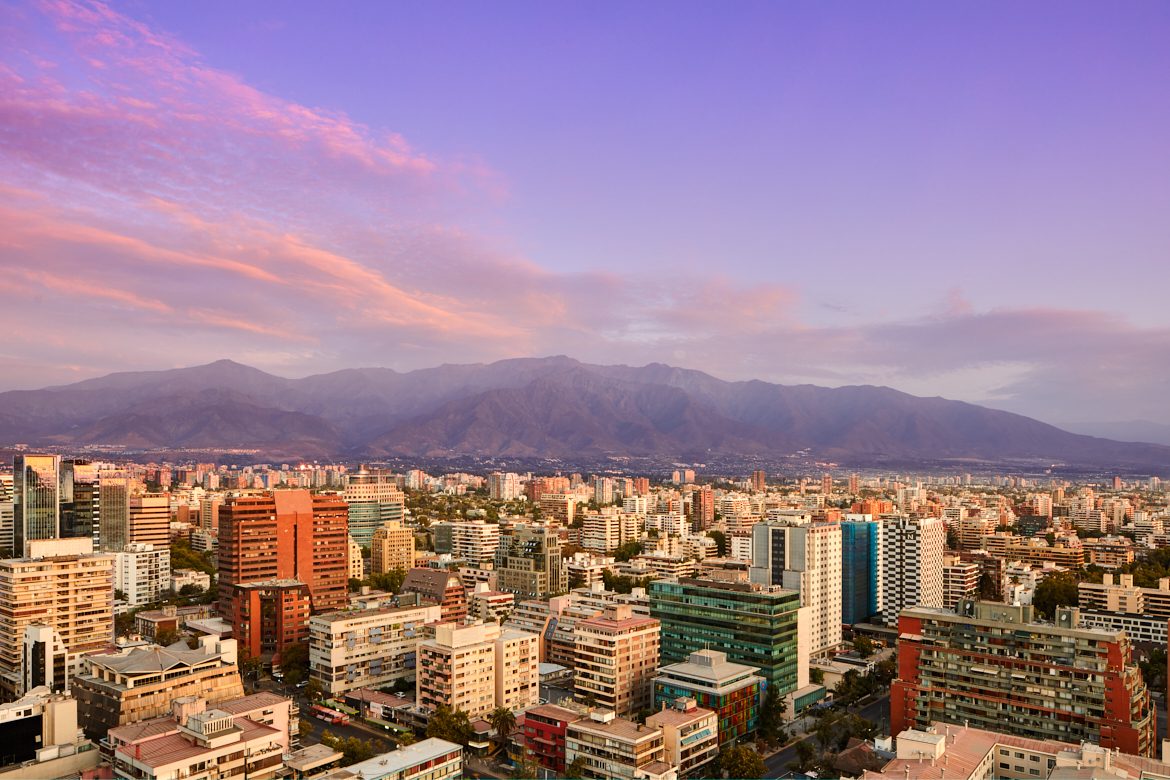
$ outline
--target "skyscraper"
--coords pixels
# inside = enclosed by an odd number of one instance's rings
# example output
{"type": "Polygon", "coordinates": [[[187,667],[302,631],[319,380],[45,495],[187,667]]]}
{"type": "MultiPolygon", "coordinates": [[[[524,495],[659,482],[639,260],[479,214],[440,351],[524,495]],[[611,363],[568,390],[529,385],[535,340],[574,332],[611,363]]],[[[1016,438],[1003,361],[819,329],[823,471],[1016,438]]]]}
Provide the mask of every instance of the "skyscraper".
{"type": "Polygon", "coordinates": [[[98,485],[99,472],[96,465],[86,460],[66,460],[61,463],[59,484],[60,490],[60,538],[94,538],[99,532],[100,495],[98,485]]]}
{"type": "Polygon", "coordinates": [[[348,508],[347,522],[348,534],[362,547],[370,546],[376,529],[391,521],[402,521],[404,514],[405,496],[398,488],[396,478],[390,473],[377,470],[372,471],[362,467],[358,472],[348,475],[344,495],[348,508]]]}
{"type": "Polygon", "coordinates": [[[130,498],[131,488],[129,476],[124,470],[102,471],[98,476],[99,502],[98,535],[101,550],[111,552],[121,551],[131,540],[130,529],[130,498]]]}
{"type": "Polygon", "coordinates": [[[14,546],[13,555],[25,556],[28,541],[59,538],[59,476],[60,458],[55,455],[31,455],[17,454],[13,460],[14,546]]]}
{"type": "Polygon", "coordinates": [[[911,607],[942,607],[944,594],[943,571],[943,556],[946,544],[945,522],[939,518],[914,518],[898,515],[882,516],[882,554],[881,559],[883,599],[882,613],[885,626],[896,626],[901,610],[911,607]]]}
{"type": "Polygon", "coordinates": [[[808,608],[810,652],[816,653],[838,646],[842,640],[842,530],[838,523],[808,523],[797,525],[770,522],[753,525],[753,560],[750,572],[752,581],[767,586],[776,586],[801,593],[801,606],[808,608]]]}
{"type": "Polygon", "coordinates": [[[873,521],[872,517],[867,515],[849,515],[841,522],[842,546],[842,624],[849,625],[864,622],[870,617],[878,614],[881,609],[881,524],[873,521]]]}

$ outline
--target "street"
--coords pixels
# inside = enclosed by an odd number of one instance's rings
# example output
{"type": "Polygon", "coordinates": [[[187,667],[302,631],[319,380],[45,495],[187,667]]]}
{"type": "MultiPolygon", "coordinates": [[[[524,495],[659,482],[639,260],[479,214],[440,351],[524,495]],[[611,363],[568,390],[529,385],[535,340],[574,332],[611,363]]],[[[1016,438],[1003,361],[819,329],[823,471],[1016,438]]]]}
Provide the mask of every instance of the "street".
{"type": "MultiPolygon", "coordinates": [[[[770,779],[783,778],[797,778],[802,776],[787,769],[786,764],[795,759],[795,742],[764,760],[767,771],[765,777],[770,779]]],[[[878,724],[885,731],[888,727],[888,707],[889,699],[887,695],[861,708],[852,708],[849,712],[878,724]]],[[[809,726],[816,718],[800,718],[786,726],[787,730],[791,732],[795,726],[801,731],[809,726]]],[[[801,741],[809,742],[820,754],[820,746],[815,736],[810,735],[801,741]]]]}

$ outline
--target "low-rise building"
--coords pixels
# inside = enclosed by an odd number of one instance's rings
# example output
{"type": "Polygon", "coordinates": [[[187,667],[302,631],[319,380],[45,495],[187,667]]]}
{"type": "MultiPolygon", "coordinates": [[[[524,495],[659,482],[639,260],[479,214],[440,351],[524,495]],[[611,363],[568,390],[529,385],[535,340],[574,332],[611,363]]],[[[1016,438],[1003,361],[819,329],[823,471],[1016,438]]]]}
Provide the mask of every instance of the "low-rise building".
{"type": "Polygon", "coordinates": [[[180,631],[185,627],[187,619],[202,620],[212,617],[215,611],[208,605],[193,605],[182,607],[168,605],[158,610],[141,611],[135,614],[135,632],[151,639],[157,636],[159,632],[167,630],[180,631]]]}
{"type": "Polygon", "coordinates": [[[83,657],[83,669],[72,681],[73,696],[78,700],[79,724],[89,738],[100,739],[112,728],[161,716],[170,711],[172,700],[188,696],[198,696],[213,704],[244,696],[239,674],[235,640],[220,640],[211,636],[203,636],[197,650],[156,647],[139,647],[107,653],[93,653],[83,657]]]}
{"type": "Polygon", "coordinates": [[[468,598],[461,579],[456,575],[445,570],[425,568],[414,568],[409,570],[400,590],[400,594],[417,593],[425,600],[441,607],[441,619],[445,621],[460,621],[467,615],[468,598]]]}
{"type": "Polygon", "coordinates": [[[357,688],[393,685],[398,679],[409,679],[415,675],[418,645],[422,638],[424,624],[438,621],[441,616],[441,606],[418,603],[411,605],[313,615],[309,620],[309,676],[319,681],[327,694],[336,696],[357,688]]]}
{"type": "Polygon", "coordinates": [[[662,666],[653,680],[654,708],[673,705],[680,697],[694,700],[698,706],[715,712],[717,717],[718,743],[722,746],[755,732],[766,688],[766,682],[755,667],[727,661],[727,653],[706,649],[691,654],[686,662],[662,666]]]}
{"type": "Polygon", "coordinates": [[[210,575],[204,572],[192,569],[176,569],[171,572],[170,581],[170,588],[177,593],[184,587],[190,585],[196,586],[205,591],[210,588],[211,580],[210,575]]]}
{"type": "Polygon", "coordinates": [[[457,744],[434,738],[429,738],[416,743],[328,773],[321,777],[325,780],[351,780],[359,777],[365,780],[444,780],[463,777],[463,748],[457,744]]]}
{"type": "Polygon", "coordinates": [[[490,590],[486,584],[479,583],[471,594],[469,608],[469,616],[473,619],[477,619],[487,622],[497,622],[506,615],[510,615],[515,607],[515,599],[514,594],[503,591],[490,590]]]}
{"type": "Polygon", "coordinates": [[[617,717],[613,710],[593,709],[589,717],[569,723],[566,730],[565,762],[571,765],[578,756],[583,757],[585,766],[582,777],[592,780],[677,780],[678,772],[666,759],[665,738],[661,729],[651,728],[617,717]]]}
{"type": "Polygon", "coordinates": [[[662,730],[664,738],[666,763],[671,764],[680,775],[692,776],[717,757],[720,743],[717,714],[711,710],[698,707],[694,699],[681,697],[674,702],[674,707],[663,709],[646,718],[646,727],[662,730]]]}
{"type": "Polygon", "coordinates": [[[558,777],[564,775],[566,767],[566,735],[568,725],[582,718],[582,714],[574,710],[551,704],[533,707],[517,715],[518,740],[528,756],[542,767],[551,771],[558,777]]]}

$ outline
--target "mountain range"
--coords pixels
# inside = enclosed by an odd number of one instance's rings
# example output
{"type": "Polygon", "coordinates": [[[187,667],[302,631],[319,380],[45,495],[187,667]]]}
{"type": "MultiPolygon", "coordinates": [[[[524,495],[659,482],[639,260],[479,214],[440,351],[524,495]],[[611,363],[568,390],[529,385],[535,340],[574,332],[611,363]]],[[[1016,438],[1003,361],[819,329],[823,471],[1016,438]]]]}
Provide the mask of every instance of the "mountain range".
{"type": "Polygon", "coordinates": [[[726,382],[699,371],[655,364],[640,367],[591,365],[560,356],[438,367],[407,372],[381,368],[351,369],[297,379],[281,378],[229,360],[168,371],[117,373],[64,386],[0,393],[0,445],[61,446],[120,445],[132,450],[255,449],[272,456],[308,458],[448,457],[462,455],[549,458],[616,456],[699,459],[714,455],[776,457],[799,455],[840,462],[929,460],[1044,461],[1066,464],[1165,471],[1170,467],[1170,447],[1142,442],[1120,442],[1071,433],[1026,417],[958,401],[917,397],[881,386],[787,386],[758,381],[726,382]]]}

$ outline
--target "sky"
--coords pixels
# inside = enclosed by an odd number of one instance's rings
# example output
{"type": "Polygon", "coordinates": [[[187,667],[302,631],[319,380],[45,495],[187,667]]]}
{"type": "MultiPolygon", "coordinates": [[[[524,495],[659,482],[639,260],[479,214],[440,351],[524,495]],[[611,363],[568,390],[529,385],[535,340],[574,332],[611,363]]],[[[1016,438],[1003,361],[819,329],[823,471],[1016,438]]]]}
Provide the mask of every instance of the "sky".
{"type": "Polygon", "coordinates": [[[561,353],[595,364],[667,362],[729,379],[825,385],[874,384],[1004,408],[1059,425],[1141,419],[1170,424],[1170,114],[1170,7],[1164,3],[507,2],[173,3],[0,2],[0,329],[0,390],[38,388],[120,371],[165,369],[229,358],[289,378],[366,365],[399,370],[561,353]]]}

